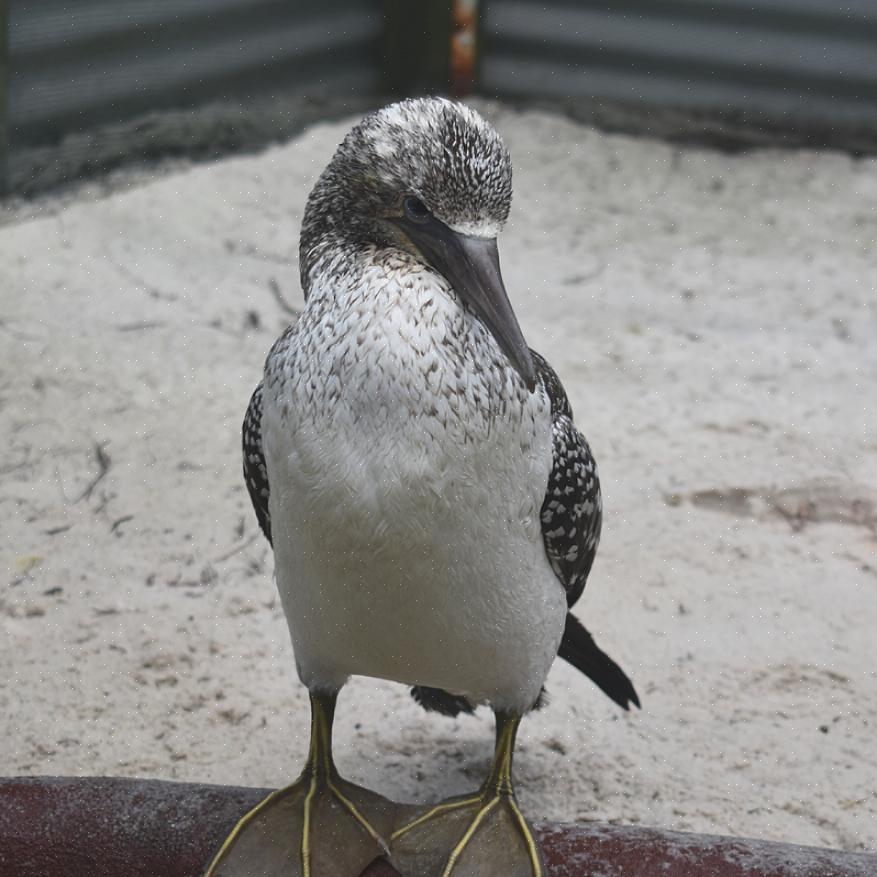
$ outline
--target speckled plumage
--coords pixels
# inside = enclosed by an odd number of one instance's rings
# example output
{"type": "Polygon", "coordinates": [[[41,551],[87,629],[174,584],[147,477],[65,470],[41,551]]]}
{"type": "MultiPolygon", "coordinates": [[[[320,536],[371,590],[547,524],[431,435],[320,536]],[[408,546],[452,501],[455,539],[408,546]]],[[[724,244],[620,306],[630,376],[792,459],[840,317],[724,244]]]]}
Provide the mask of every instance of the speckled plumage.
{"type": "MultiPolygon", "coordinates": [[[[532,350],[541,383],[551,403],[552,431],[552,465],[540,515],[546,553],[560,583],[567,591],[567,603],[571,607],[581,595],[598,546],[602,520],[602,502],[596,464],[586,440],[573,424],[573,414],[566,394],[556,373],[541,355],[532,350]]],[[[242,429],[244,478],[259,524],[269,543],[271,538],[267,472],[260,435],[263,385],[260,381],[250,400],[242,429]]]]}
{"type": "Polygon", "coordinates": [[[572,412],[559,380],[544,358],[534,355],[539,385],[531,393],[486,326],[462,303],[456,292],[383,217],[402,193],[413,194],[456,233],[495,238],[508,215],[512,165],[495,130],[469,108],[436,99],[403,102],[367,118],[346,137],[308,200],[301,237],[301,274],[307,303],[301,318],[274,345],[244,421],[244,473],[260,525],[274,545],[278,585],[293,637],[299,674],[311,689],[334,690],[353,672],[408,682],[423,704],[452,714],[478,701],[520,713],[535,704],[557,649],[578,667],[601,655],[618,672],[587,673],[623,706],[636,697],[623,674],[565,614],[583,589],[599,538],[601,509],[596,467],[587,444],[572,423],[572,412]],[[583,659],[571,645],[584,643],[583,659]]]}
{"type": "Polygon", "coordinates": [[[581,596],[597,550],[602,524],[602,500],[596,462],[584,437],[574,426],[572,410],[559,378],[543,356],[533,351],[538,373],[551,402],[553,450],[553,461],[548,484],[540,515],[546,552],[553,569],[566,590],[568,605],[572,606],[581,596]]]}

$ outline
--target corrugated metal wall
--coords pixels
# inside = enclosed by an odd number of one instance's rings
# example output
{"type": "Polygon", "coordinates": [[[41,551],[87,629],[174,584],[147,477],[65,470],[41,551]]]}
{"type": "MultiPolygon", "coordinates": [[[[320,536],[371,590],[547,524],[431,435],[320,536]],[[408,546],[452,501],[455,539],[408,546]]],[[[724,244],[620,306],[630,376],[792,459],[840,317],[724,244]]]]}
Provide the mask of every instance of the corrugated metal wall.
{"type": "Polygon", "coordinates": [[[482,0],[481,91],[494,95],[572,99],[590,97],[656,105],[792,117],[806,121],[877,124],[877,0],[702,0],[630,0],[626,2],[495,0],[482,0]]]}
{"type": "Polygon", "coordinates": [[[29,148],[56,141],[64,135],[106,123],[119,122],[156,109],[189,107],[210,100],[250,100],[289,90],[314,97],[374,93],[381,83],[380,46],[382,27],[382,0],[189,0],[6,0],[8,21],[7,132],[10,161],[29,148]]]}
{"type": "MultiPolygon", "coordinates": [[[[225,138],[228,149],[245,145],[234,138],[256,100],[276,94],[355,99],[378,94],[385,85],[401,93],[414,88],[441,91],[445,88],[451,0],[224,0],[0,0],[0,186],[26,191],[77,175],[80,169],[101,170],[126,160],[133,146],[127,131],[108,136],[107,127],[155,110],[182,109],[210,103],[243,107],[238,119],[229,114],[222,127],[200,132],[201,144],[225,138]],[[70,135],[84,135],[71,147],[70,135]]],[[[555,98],[574,108],[590,97],[659,107],[698,108],[720,114],[793,120],[805,127],[817,123],[877,130],[877,0],[628,0],[612,3],[589,0],[480,0],[481,52],[478,91],[493,96],[555,98]]],[[[289,136],[295,129],[290,120],[311,121],[286,104],[287,121],[272,129],[271,109],[262,115],[260,131],[289,136]]],[[[181,118],[172,146],[189,152],[197,137],[187,116],[181,118]]],[[[851,139],[842,133],[813,141],[842,146],[851,139]]],[[[161,137],[145,134],[139,142],[154,142],[169,147],[164,131],[161,137]]]]}

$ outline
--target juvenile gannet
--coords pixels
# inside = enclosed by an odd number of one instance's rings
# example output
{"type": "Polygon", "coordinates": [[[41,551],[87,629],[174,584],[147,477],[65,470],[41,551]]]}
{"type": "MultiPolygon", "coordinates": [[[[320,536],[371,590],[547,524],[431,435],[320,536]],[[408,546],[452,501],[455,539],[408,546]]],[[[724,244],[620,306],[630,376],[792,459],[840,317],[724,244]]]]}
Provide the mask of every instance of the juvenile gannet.
{"type": "Polygon", "coordinates": [[[528,348],[503,286],[496,241],[509,213],[512,185],[510,156],[497,132],[477,111],[440,98],[397,103],[367,117],[348,134],[309,196],[301,233],[300,269],[306,304],[302,315],[273,346],[243,422],[244,474],[259,522],[274,548],[277,584],[292,636],[298,675],[311,694],[311,748],[299,781],[271,796],[240,821],[209,867],[212,875],[299,875],[355,877],[382,852],[406,876],[542,877],[544,868],[538,845],[515,800],[511,767],[516,732],[522,716],[538,703],[548,670],[559,652],[624,707],[638,699],[631,683],[568,610],[583,591],[601,532],[601,497],[596,465],[557,376],[544,358],[528,348]],[[339,778],[331,756],[331,726],[337,694],[352,674],[405,682],[424,706],[451,714],[487,703],[496,715],[496,751],[488,777],[478,792],[413,812],[339,778]]]}

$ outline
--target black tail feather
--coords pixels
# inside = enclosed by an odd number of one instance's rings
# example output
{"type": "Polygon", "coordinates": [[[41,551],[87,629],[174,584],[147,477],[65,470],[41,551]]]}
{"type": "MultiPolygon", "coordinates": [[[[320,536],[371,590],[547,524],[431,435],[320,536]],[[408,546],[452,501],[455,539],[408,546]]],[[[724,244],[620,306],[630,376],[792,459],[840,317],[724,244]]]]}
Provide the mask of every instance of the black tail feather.
{"type": "Polygon", "coordinates": [[[441,689],[427,686],[414,686],[411,690],[412,697],[427,711],[433,711],[449,717],[454,717],[460,714],[474,714],[474,705],[465,697],[451,694],[441,689]]]}
{"type": "Polygon", "coordinates": [[[625,710],[629,709],[630,702],[640,708],[640,700],[630,680],[621,668],[606,654],[598,647],[590,633],[572,614],[567,613],[565,629],[558,654],[593,681],[604,693],[625,710]]]}

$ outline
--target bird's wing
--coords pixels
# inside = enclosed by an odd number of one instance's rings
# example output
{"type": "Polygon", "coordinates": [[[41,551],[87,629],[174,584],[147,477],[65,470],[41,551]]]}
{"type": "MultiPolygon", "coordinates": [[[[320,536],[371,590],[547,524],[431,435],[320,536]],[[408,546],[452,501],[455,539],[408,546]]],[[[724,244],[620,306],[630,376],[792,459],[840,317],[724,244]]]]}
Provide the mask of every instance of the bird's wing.
{"type": "Polygon", "coordinates": [[[553,462],[541,511],[543,541],[550,564],[566,592],[568,605],[572,606],[581,596],[596,553],[602,522],[602,503],[596,463],[586,440],[573,424],[573,413],[564,389],[557,375],[546,360],[535,351],[531,351],[538,376],[550,399],[552,419],[553,462]]]}
{"type": "Polygon", "coordinates": [[[243,472],[245,481],[260,527],[268,540],[272,545],[271,524],[268,504],[269,494],[269,486],[267,470],[262,446],[261,429],[263,385],[260,381],[251,397],[242,426],[242,440],[243,472]]]}
{"type": "MultiPolygon", "coordinates": [[[[595,556],[602,526],[602,504],[599,480],[595,460],[585,439],[573,424],[573,412],[559,378],[543,356],[531,350],[537,373],[549,397],[552,417],[553,463],[541,512],[543,543],[552,568],[566,591],[568,606],[572,606],[581,596],[595,556]]],[[[613,700],[626,710],[632,702],[639,708],[640,702],[632,683],[618,664],[599,648],[590,633],[572,614],[568,613],[558,654],[587,676],[613,700]]]]}

